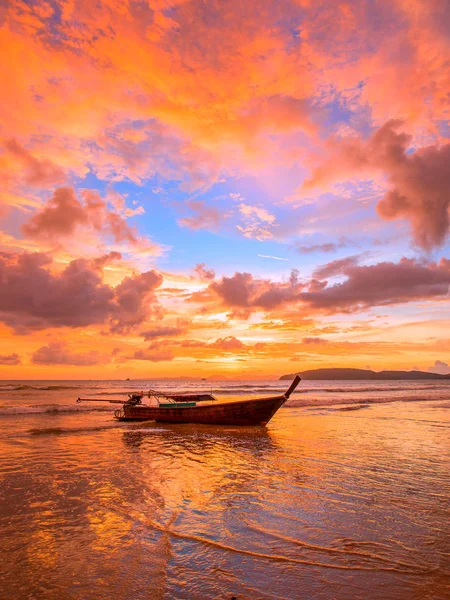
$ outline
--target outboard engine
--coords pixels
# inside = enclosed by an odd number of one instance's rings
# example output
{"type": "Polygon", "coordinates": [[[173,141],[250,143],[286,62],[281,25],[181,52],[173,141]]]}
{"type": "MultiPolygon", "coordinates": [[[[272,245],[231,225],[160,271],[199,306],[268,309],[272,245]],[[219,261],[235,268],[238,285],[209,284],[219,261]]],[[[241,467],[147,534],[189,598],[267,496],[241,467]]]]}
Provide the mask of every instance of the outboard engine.
{"type": "Polygon", "coordinates": [[[128,399],[127,404],[130,405],[134,406],[142,403],[142,399],[143,395],[142,393],[134,393],[128,395],[128,399]]]}

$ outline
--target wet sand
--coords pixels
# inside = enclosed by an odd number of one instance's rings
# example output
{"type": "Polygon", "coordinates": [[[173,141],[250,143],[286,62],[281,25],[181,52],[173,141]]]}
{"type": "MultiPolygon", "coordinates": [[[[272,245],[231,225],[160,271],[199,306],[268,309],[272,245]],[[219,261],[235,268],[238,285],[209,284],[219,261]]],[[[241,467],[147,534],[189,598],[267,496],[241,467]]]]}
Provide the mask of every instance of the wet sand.
{"type": "MultiPolygon", "coordinates": [[[[89,600],[157,598],[320,599],[449,599],[450,587],[450,401],[442,398],[430,401],[375,403],[362,400],[375,392],[366,390],[357,397],[347,393],[349,402],[325,406],[289,406],[280,410],[267,428],[237,428],[146,423],[116,423],[108,411],[18,413],[0,416],[0,586],[2,598],[89,600]]],[[[55,402],[47,397],[38,406],[55,402]]]]}

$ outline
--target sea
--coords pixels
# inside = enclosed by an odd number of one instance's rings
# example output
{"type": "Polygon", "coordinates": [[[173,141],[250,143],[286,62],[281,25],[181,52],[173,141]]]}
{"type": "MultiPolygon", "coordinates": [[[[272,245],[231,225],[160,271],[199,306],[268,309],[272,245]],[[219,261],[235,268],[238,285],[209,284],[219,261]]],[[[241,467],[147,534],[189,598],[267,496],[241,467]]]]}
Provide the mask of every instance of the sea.
{"type": "Polygon", "coordinates": [[[240,427],[116,422],[112,414],[117,405],[106,403],[76,403],[77,398],[125,399],[128,393],[151,389],[174,392],[208,391],[224,400],[260,397],[286,391],[289,381],[4,381],[0,381],[0,599],[5,600],[275,599],[328,600],[450,600],[450,381],[304,381],[266,427],[240,427]]]}

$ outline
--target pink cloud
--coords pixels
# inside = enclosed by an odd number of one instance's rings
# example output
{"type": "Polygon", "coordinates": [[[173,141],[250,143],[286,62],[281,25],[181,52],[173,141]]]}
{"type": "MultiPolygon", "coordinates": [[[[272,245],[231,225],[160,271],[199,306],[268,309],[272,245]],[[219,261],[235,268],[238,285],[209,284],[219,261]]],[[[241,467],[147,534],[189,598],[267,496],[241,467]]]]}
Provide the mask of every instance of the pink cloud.
{"type": "Polygon", "coordinates": [[[0,257],[0,320],[20,333],[54,327],[84,327],[95,324],[110,323],[113,331],[127,331],[139,325],[160,309],[154,291],[162,282],[162,276],[153,270],[126,278],[115,288],[102,283],[101,268],[108,260],[117,259],[113,252],[102,260],[88,261],[84,259],[73,260],[61,273],[52,273],[49,269],[53,259],[42,253],[29,254],[24,253],[17,256],[0,257]]]}
{"type": "Polygon", "coordinates": [[[48,159],[39,159],[32,155],[30,151],[25,148],[14,138],[10,138],[3,142],[3,146],[10,155],[14,159],[20,164],[22,170],[20,178],[25,184],[33,186],[42,187],[50,186],[64,182],[66,178],[64,170],[59,166],[48,159]]]}
{"type": "Polygon", "coordinates": [[[163,276],[155,271],[148,271],[132,277],[126,277],[115,289],[116,309],[113,315],[113,324],[111,328],[113,332],[123,333],[128,332],[156,314],[161,316],[161,308],[155,294],[155,290],[163,283],[163,276]]]}
{"type": "Polygon", "coordinates": [[[358,265],[360,261],[364,254],[360,254],[347,257],[342,259],[338,259],[316,268],[313,272],[313,277],[319,280],[321,280],[342,274],[350,266],[358,265]]]}
{"type": "Polygon", "coordinates": [[[297,244],[295,249],[299,252],[303,254],[308,254],[318,252],[330,253],[347,246],[351,244],[349,240],[343,239],[337,243],[328,243],[312,245],[303,245],[297,244]]]}
{"type": "Polygon", "coordinates": [[[0,258],[0,286],[3,290],[0,296],[0,319],[20,333],[52,327],[81,327],[96,323],[103,323],[114,310],[114,290],[103,284],[100,275],[90,267],[88,262],[82,259],[72,261],[66,269],[60,274],[53,275],[47,268],[52,261],[48,256],[40,253],[32,254],[23,253],[11,260],[0,258]]]}
{"type": "Polygon", "coordinates": [[[116,310],[114,311],[113,320],[112,331],[121,333],[128,332],[156,314],[161,315],[161,308],[155,294],[155,289],[159,287],[163,281],[162,275],[153,270],[130,277],[125,278],[115,289],[116,310]]]}
{"type": "Polygon", "coordinates": [[[133,358],[137,360],[144,360],[154,362],[172,361],[174,358],[173,352],[169,349],[149,349],[147,350],[139,350],[135,352],[133,358]]]}
{"type": "Polygon", "coordinates": [[[70,365],[87,366],[101,364],[108,361],[99,352],[91,350],[85,353],[74,353],[68,348],[66,342],[57,341],[50,343],[46,346],[41,347],[32,354],[31,361],[33,364],[48,365],[70,365]]]}
{"type": "Polygon", "coordinates": [[[209,344],[209,347],[221,350],[228,351],[239,350],[245,348],[245,346],[242,341],[233,336],[226,337],[217,339],[214,343],[209,344]]]}
{"type": "Polygon", "coordinates": [[[20,356],[16,353],[12,353],[14,354],[6,355],[0,355],[0,365],[4,365],[13,366],[21,364],[21,360],[20,356]]]}
{"type": "Polygon", "coordinates": [[[449,364],[439,360],[436,360],[434,365],[429,367],[428,366],[428,371],[431,372],[445,375],[450,374],[450,368],[449,364]]]}
{"type": "Polygon", "coordinates": [[[450,270],[446,261],[442,261],[438,264],[433,263],[423,264],[412,259],[403,258],[399,263],[385,262],[369,266],[347,265],[341,272],[347,279],[342,282],[315,292],[309,292],[301,295],[302,301],[312,308],[325,310],[329,312],[351,312],[371,307],[429,299],[443,299],[448,297],[450,281],[450,270]]]}
{"type": "Polygon", "coordinates": [[[87,226],[97,231],[111,235],[118,244],[125,241],[135,245],[139,239],[136,231],[128,226],[124,218],[120,215],[108,209],[107,202],[103,200],[97,191],[85,190],[82,194],[83,202],[78,199],[73,187],[57,188],[42,210],[37,212],[29,221],[22,226],[23,232],[31,237],[38,238],[56,238],[72,236],[79,227],[87,226]]]}
{"type": "Polygon", "coordinates": [[[156,326],[151,329],[147,329],[139,334],[143,336],[145,341],[149,341],[157,338],[166,337],[175,337],[185,333],[186,329],[185,327],[177,326],[156,326]]]}
{"type": "Polygon", "coordinates": [[[88,222],[88,217],[83,207],[77,198],[72,188],[58,188],[48,202],[42,211],[38,212],[25,224],[22,227],[23,232],[31,237],[64,236],[68,236],[72,235],[80,224],[84,224],[88,222]]]}
{"type": "Polygon", "coordinates": [[[302,343],[308,345],[323,345],[328,343],[328,340],[318,337],[307,337],[303,338],[302,343]]]}
{"type": "Polygon", "coordinates": [[[312,279],[309,284],[308,289],[309,292],[318,292],[325,288],[329,282],[325,281],[320,281],[316,279],[312,279]]]}
{"type": "MultiPolygon", "coordinates": [[[[450,260],[443,259],[438,263],[424,263],[411,259],[402,258],[399,263],[385,262],[367,266],[359,266],[353,256],[351,260],[333,261],[321,269],[321,275],[341,275],[344,280],[331,286],[325,281],[314,279],[304,283],[298,282],[297,273],[293,273],[289,282],[276,282],[255,279],[250,273],[236,273],[231,277],[225,277],[209,285],[209,291],[217,296],[221,305],[236,310],[242,309],[240,315],[245,316],[258,310],[271,311],[282,305],[295,305],[303,311],[311,310],[329,313],[365,310],[373,306],[378,306],[430,299],[444,299],[448,297],[450,280],[450,260]]],[[[209,296],[203,299],[213,303],[213,297],[209,296]]]]}
{"type": "Polygon", "coordinates": [[[207,280],[213,280],[215,276],[215,272],[211,269],[207,269],[205,263],[200,263],[198,264],[197,264],[194,270],[202,281],[207,280]]]}
{"type": "Polygon", "coordinates": [[[236,273],[231,277],[224,277],[220,280],[210,284],[209,288],[218,295],[221,300],[226,306],[248,308],[259,308],[269,310],[281,304],[294,301],[304,286],[298,280],[298,276],[295,270],[291,274],[290,280],[285,283],[274,283],[267,280],[256,280],[250,273],[236,273]]]}
{"type": "Polygon", "coordinates": [[[412,139],[410,135],[396,131],[403,123],[397,120],[391,120],[378,130],[366,141],[359,138],[346,138],[333,140],[329,143],[330,158],[313,171],[311,178],[304,183],[304,190],[329,182],[343,179],[347,177],[363,177],[377,169],[387,175],[388,190],[377,206],[378,213],[383,218],[389,220],[405,218],[410,222],[414,241],[419,246],[428,250],[443,243],[449,232],[450,184],[450,144],[442,146],[434,145],[418,149],[413,152],[407,151],[412,139]]]}

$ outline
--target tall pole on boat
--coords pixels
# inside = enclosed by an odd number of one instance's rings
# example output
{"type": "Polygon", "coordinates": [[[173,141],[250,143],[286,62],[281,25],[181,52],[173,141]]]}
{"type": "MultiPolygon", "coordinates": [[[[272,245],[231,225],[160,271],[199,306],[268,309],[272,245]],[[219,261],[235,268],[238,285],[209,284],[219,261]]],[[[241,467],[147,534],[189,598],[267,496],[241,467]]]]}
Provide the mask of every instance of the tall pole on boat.
{"type": "Polygon", "coordinates": [[[284,396],[285,396],[287,400],[294,391],[300,382],[301,381],[301,377],[298,375],[296,375],[296,376],[288,390],[285,392],[284,396]]]}

